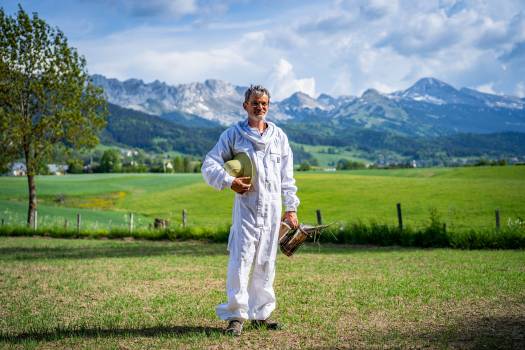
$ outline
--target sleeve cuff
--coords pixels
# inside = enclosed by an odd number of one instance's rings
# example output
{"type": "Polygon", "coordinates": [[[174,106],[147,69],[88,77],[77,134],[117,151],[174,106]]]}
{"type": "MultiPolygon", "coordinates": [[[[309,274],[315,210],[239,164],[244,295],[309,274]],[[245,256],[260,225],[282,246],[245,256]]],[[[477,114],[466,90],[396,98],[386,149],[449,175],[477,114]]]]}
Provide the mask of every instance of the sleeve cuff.
{"type": "Polygon", "coordinates": [[[235,177],[232,176],[226,173],[224,180],[224,188],[231,188],[231,186],[235,178],[235,177]]]}
{"type": "Polygon", "coordinates": [[[297,212],[297,207],[286,207],[285,210],[285,212],[293,211],[291,212],[297,212]]]}

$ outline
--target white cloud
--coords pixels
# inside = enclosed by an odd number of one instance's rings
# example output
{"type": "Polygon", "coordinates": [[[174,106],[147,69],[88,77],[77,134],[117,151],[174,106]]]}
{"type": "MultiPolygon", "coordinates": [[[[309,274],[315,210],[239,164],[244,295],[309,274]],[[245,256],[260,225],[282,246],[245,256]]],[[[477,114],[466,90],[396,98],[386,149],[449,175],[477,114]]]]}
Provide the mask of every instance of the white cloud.
{"type": "MultiPolygon", "coordinates": [[[[486,91],[499,91],[510,94],[520,93],[525,73],[523,50],[525,39],[525,4],[519,0],[497,1],[451,0],[373,0],[334,1],[330,6],[324,1],[307,10],[291,9],[269,16],[252,16],[248,11],[233,19],[213,20],[213,13],[231,13],[235,7],[230,0],[216,3],[210,0],[155,1],[142,6],[161,8],[173,17],[190,15],[192,21],[178,21],[186,24],[173,27],[163,21],[163,27],[150,25],[119,32],[100,38],[78,42],[79,51],[87,55],[90,72],[103,74],[123,79],[134,77],[149,80],[159,79],[174,84],[213,78],[226,80],[239,85],[261,83],[270,87],[275,98],[280,100],[299,90],[315,97],[317,92],[327,92],[331,94],[358,95],[368,88],[375,88],[383,92],[404,89],[421,77],[432,76],[457,86],[477,86],[486,91]]],[[[139,2],[133,1],[130,6],[140,7],[139,2]]]]}
{"type": "Polygon", "coordinates": [[[444,12],[436,11],[429,13],[422,13],[414,14],[408,18],[401,20],[399,26],[394,26],[390,23],[391,32],[384,38],[377,42],[377,47],[390,47],[403,55],[409,56],[412,55],[429,56],[440,50],[448,49],[460,43],[466,39],[470,40],[471,30],[474,26],[479,26],[475,31],[480,31],[478,18],[474,13],[464,12],[454,17],[447,17],[444,12]]]}
{"type": "Polygon", "coordinates": [[[341,67],[332,87],[332,89],[328,92],[335,95],[341,95],[346,94],[352,90],[352,76],[348,67],[341,67]]]}
{"type": "Polygon", "coordinates": [[[396,12],[398,8],[398,0],[366,0],[361,2],[359,8],[361,13],[365,16],[370,19],[378,19],[396,12]]]}
{"type": "Polygon", "coordinates": [[[309,78],[297,79],[294,72],[293,65],[282,57],[275,66],[269,80],[269,84],[272,95],[277,101],[285,98],[298,91],[305,93],[313,97],[316,97],[315,88],[315,78],[309,78]]]}
{"type": "MultiPolygon", "coordinates": [[[[188,14],[194,14],[197,10],[197,6],[195,2],[195,0],[163,0],[165,1],[169,3],[169,4],[168,8],[171,13],[183,15],[188,14]]],[[[151,0],[148,1],[151,2],[151,0]]]]}
{"type": "MultiPolygon", "coordinates": [[[[494,81],[494,90],[512,92],[519,77],[501,73],[502,69],[498,57],[516,47],[520,37],[525,35],[523,16],[523,3],[513,0],[501,4],[501,9],[492,1],[483,2],[464,0],[433,0],[427,1],[402,0],[392,2],[380,1],[376,2],[336,1],[339,12],[329,10],[301,23],[296,29],[301,37],[312,46],[311,50],[319,53],[316,58],[326,67],[321,74],[315,76],[318,89],[334,91],[343,94],[359,94],[370,86],[380,90],[403,89],[423,76],[433,76],[458,86],[478,86],[494,81]],[[375,17],[366,13],[368,8],[372,13],[377,9],[375,17]],[[344,77],[339,73],[344,69],[344,77]],[[356,12],[357,5],[362,7],[356,12]]],[[[514,73],[522,70],[515,64],[510,67],[514,73]]],[[[298,52],[287,53],[290,58],[298,52]]]]}
{"type": "Polygon", "coordinates": [[[107,37],[81,42],[79,46],[84,48],[84,53],[88,59],[90,72],[103,74],[107,76],[121,79],[140,78],[148,81],[161,80],[171,84],[187,83],[212,78],[227,80],[234,83],[243,84],[252,79],[260,78],[268,69],[258,65],[257,60],[249,61],[250,51],[250,44],[240,39],[230,42],[217,41],[212,37],[202,36],[197,39],[189,35],[191,28],[142,27],[134,30],[116,33],[107,37]],[[201,45],[194,45],[197,40],[201,45]]]}
{"type": "Polygon", "coordinates": [[[521,98],[525,97],[525,82],[519,82],[516,86],[515,92],[516,96],[517,96],[521,98]]]}

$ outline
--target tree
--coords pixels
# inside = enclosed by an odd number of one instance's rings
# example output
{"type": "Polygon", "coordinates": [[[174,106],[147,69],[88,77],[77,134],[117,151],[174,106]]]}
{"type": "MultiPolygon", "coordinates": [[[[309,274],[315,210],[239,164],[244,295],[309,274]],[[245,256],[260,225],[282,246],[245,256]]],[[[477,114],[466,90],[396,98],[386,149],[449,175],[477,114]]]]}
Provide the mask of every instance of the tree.
{"type": "Polygon", "coordinates": [[[122,169],[122,161],[121,156],[119,151],[114,149],[107,149],[103,154],[100,163],[99,171],[102,172],[107,173],[120,172],[122,169]]]}
{"type": "Polygon", "coordinates": [[[84,165],[82,160],[78,158],[71,158],[67,160],[67,164],[68,168],[67,172],[73,174],[81,174],[83,171],[83,165],[84,165]]]}
{"type": "Polygon", "coordinates": [[[107,114],[107,107],[102,95],[102,91],[91,83],[86,68],[86,61],[74,48],[70,47],[64,33],[57,28],[52,28],[34,12],[31,18],[20,6],[16,16],[10,17],[0,8],[0,144],[2,148],[0,163],[6,164],[23,157],[26,163],[29,193],[29,200],[27,221],[28,225],[33,225],[37,202],[35,175],[39,167],[49,158],[53,148],[57,145],[79,149],[92,147],[98,143],[97,133],[104,127],[107,114]]]}
{"type": "Polygon", "coordinates": [[[350,167],[350,161],[346,159],[340,159],[337,163],[336,169],[339,170],[348,170],[350,167]]]}
{"type": "Polygon", "coordinates": [[[184,165],[183,160],[181,156],[176,156],[174,159],[174,172],[181,173],[184,171],[184,165]]]}
{"type": "Polygon", "coordinates": [[[337,163],[336,169],[339,170],[348,170],[361,169],[365,168],[365,164],[363,163],[358,162],[354,161],[350,161],[347,159],[340,159],[337,163]]]}
{"type": "Polygon", "coordinates": [[[191,173],[193,169],[192,167],[191,158],[186,156],[186,157],[183,158],[183,168],[185,173],[191,173]]]}
{"type": "Polygon", "coordinates": [[[311,170],[311,167],[308,161],[303,161],[300,165],[298,169],[298,171],[307,171],[311,170]]]}

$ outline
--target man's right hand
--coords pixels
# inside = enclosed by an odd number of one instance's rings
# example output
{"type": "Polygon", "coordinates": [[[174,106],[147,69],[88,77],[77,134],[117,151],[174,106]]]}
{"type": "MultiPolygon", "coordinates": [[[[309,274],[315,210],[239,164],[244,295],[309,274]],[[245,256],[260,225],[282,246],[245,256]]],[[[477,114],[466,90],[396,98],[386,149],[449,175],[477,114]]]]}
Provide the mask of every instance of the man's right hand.
{"type": "Polygon", "coordinates": [[[243,194],[248,191],[251,187],[250,181],[251,177],[237,177],[239,178],[235,178],[233,182],[232,181],[231,189],[236,192],[240,194],[243,194]]]}

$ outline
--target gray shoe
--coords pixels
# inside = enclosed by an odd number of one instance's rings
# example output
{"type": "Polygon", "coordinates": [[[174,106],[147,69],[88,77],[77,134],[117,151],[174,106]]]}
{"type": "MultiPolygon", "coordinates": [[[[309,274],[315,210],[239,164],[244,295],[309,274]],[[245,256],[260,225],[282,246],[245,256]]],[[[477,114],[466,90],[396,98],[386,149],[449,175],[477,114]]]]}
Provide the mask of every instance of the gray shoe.
{"type": "Polygon", "coordinates": [[[270,330],[280,330],[284,327],[279,322],[269,319],[265,319],[267,320],[252,320],[251,323],[254,328],[264,328],[270,330]]]}
{"type": "Polygon", "coordinates": [[[227,327],[224,332],[225,334],[235,336],[240,336],[242,332],[243,326],[243,322],[238,320],[230,320],[227,327]]]}

